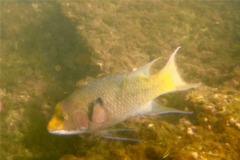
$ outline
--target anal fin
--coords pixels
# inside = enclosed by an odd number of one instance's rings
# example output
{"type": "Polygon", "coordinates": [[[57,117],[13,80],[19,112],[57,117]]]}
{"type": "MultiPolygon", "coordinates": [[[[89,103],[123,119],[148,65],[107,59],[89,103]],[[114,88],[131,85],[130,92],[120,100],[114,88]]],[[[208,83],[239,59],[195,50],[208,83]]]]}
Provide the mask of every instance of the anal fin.
{"type": "Polygon", "coordinates": [[[152,109],[150,109],[152,110],[144,115],[154,116],[153,115],[169,114],[193,114],[193,112],[182,111],[174,108],[167,107],[161,106],[154,101],[153,100],[150,104],[152,109]]]}

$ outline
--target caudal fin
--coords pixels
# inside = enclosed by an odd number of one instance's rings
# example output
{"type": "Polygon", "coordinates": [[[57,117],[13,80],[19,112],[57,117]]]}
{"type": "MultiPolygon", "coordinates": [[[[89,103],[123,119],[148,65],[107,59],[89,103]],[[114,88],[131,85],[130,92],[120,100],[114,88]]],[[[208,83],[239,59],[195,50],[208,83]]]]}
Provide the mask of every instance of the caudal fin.
{"type": "Polygon", "coordinates": [[[158,79],[160,87],[160,95],[163,94],[176,91],[185,90],[198,87],[200,84],[201,83],[193,84],[188,84],[183,80],[178,72],[175,60],[175,57],[180,47],[178,47],[171,56],[169,60],[162,70],[158,73],[158,79]]]}

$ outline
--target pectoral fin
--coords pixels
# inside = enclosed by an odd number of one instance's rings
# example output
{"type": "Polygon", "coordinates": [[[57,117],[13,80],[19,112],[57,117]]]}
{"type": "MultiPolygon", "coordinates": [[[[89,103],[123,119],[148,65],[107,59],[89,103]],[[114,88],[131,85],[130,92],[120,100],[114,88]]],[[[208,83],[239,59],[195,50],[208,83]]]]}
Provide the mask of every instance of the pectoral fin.
{"type": "Polygon", "coordinates": [[[99,97],[98,97],[93,104],[91,119],[92,123],[97,124],[105,122],[108,118],[108,114],[106,108],[105,109],[104,104],[101,98],[99,97]]]}

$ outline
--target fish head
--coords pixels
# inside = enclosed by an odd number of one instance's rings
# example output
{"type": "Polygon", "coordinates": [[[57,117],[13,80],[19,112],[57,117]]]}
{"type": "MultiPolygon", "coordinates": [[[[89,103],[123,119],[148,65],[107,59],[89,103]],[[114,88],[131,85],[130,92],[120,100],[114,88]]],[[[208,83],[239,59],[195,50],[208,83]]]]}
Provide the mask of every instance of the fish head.
{"type": "Polygon", "coordinates": [[[79,111],[75,109],[78,108],[78,104],[76,104],[69,102],[61,102],[56,105],[54,114],[50,120],[47,128],[49,132],[53,134],[64,135],[69,135],[80,134],[85,132],[88,130],[89,126],[88,116],[87,113],[81,110],[79,111]]]}

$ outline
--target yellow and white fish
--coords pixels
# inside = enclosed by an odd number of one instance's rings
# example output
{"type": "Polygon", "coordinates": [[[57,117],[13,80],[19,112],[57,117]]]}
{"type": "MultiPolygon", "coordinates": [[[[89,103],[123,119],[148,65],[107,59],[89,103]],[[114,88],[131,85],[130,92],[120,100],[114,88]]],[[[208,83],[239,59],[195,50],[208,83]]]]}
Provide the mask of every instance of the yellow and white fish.
{"type": "Polygon", "coordinates": [[[160,106],[153,101],[159,96],[167,93],[179,91],[197,87],[200,85],[198,84],[188,84],[182,80],[177,70],[175,60],[175,56],[180,47],[178,47],[171,56],[164,68],[158,72],[152,74],[153,65],[160,59],[156,59],[135,71],[129,73],[125,73],[100,79],[85,86],[72,93],[69,97],[57,104],[55,108],[55,112],[48,125],[48,131],[53,134],[67,135],[72,134],[90,133],[94,132],[95,133],[108,128],[127,119],[128,118],[141,115],[156,115],[164,113],[189,113],[177,109],[160,106]]]}

